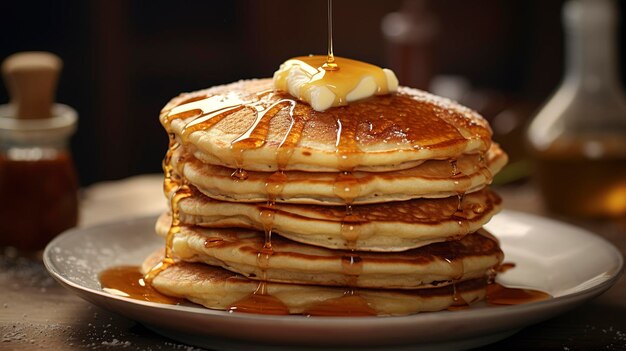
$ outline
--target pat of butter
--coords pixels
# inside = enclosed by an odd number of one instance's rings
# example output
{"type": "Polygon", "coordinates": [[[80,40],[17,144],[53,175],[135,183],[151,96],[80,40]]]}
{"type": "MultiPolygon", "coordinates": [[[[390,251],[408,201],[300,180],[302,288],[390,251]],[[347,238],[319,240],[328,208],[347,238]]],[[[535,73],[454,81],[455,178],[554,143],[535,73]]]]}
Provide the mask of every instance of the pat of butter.
{"type": "Polygon", "coordinates": [[[308,103],[317,111],[323,111],[331,107],[346,105],[351,102],[367,98],[374,95],[382,95],[394,92],[398,89],[398,80],[393,71],[359,61],[339,57],[335,57],[335,62],[339,68],[335,70],[327,70],[322,67],[326,60],[327,56],[306,56],[290,59],[283,63],[274,75],[274,88],[285,91],[293,96],[308,103]]]}

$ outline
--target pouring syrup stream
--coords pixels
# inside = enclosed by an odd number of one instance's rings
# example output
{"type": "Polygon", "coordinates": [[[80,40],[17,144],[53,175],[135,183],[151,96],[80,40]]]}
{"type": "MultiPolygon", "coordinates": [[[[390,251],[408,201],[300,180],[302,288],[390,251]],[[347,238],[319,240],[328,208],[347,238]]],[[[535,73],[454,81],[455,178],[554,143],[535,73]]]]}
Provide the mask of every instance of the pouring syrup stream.
{"type": "Polygon", "coordinates": [[[333,4],[332,0],[328,0],[328,10],[327,14],[328,22],[328,34],[327,59],[325,63],[323,64],[322,68],[327,71],[332,71],[339,70],[339,66],[335,61],[333,49],[333,21],[332,10],[333,4]]]}

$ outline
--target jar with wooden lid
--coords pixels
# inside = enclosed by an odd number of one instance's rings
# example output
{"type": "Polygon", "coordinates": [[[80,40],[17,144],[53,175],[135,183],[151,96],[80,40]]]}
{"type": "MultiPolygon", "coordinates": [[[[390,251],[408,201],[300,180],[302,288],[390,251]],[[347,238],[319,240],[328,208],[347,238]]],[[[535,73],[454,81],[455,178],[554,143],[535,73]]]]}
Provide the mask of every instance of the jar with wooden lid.
{"type": "Polygon", "coordinates": [[[11,246],[23,251],[36,251],[44,248],[49,241],[63,231],[76,225],[78,217],[78,184],[77,175],[68,145],[70,138],[77,129],[77,113],[73,108],[62,104],[52,104],[52,92],[59,66],[57,57],[47,53],[14,54],[3,63],[3,74],[12,97],[11,104],[0,105],[0,247],[11,246]]]}

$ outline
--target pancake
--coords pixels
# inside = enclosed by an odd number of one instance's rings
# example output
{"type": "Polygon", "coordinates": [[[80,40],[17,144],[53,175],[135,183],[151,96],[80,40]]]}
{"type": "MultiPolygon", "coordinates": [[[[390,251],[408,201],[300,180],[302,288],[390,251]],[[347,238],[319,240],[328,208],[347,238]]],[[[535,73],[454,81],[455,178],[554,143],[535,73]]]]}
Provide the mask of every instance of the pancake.
{"type": "Polygon", "coordinates": [[[299,77],[286,72],[287,89],[297,96],[312,96],[308,101],[318,110],[275,87],[270,79],[246,80],[181,95],[171,100],[162,110],[159,118],[169,137],[169,146],[163,162],[165,192],[169,198],[170,213],[163,214],[156,223],[157,234],[165,236],[165,259],[154,255],[144,263],[145,280],[163,294],[185,298],[210,308],[273,314],[346,315],[355,315],[403,315],[425,311],[436,311],[484,298],[487,281],[493,278],[504,257],[497,240],[482,228],[500,208],[501,199],[487,188],[493,177],[507,163],[507,155],[491,140],[492,132],[487,122],[477,113],[450,100],[415,89],[386,84],[373,86],[379,95],[360,96],[372,86],[364,79],[353,76],[347,68],[333,74],[313,69],[295,72],[314,80],[316,92],[329,90],[336,97],[313,95],[299,77]],[[347,89],[330,89],[332,77],[347,89]],[[329,101],[338,107],[325,108],[329,101]]]}
{"type": "Polygon", "coordinates": [[[491,145],[491,131],[486,121],[478,114],[449,100],[414,89],[400,87],[397,93],[373,97],[321,112],[315,111],[308,104],[298,101],[283,91],[274,91],[271,79],[248,80],[181,95],[170,101],[161,112],[160,121],[169,133],[174,133],[183,146],[204,163],[254,171],[297,170],[311,172],[331,172],[359,170],[377,172],[412,168],[429,159],[450,159],[465,154],[484,154],[491,145]]]}
{"type": "MultiPolygon", "coordinates": [[[[483,162],[480,155],[464,155],[455,160],[429,160],[416,167],[398,171],[373,173],[369,172],[351,172],[358,185],[358,195],[352,200],[352,204],[364,204],[406,200],[419,197],[435,198],[452,196],[461,193],[479,190],[491,182],[491,177],[498,172],[507,163],[507,156],[496,143],[492,145],[483,162]]],[[[267,184],[273,173],[248,171],[244,182],[232,176],[234,169],[203,163],[181,149],[175,152],[172,158],[173,169],[178,169],[182,176],[207,196],[220,200],[242,202],[265,202],[268,198],[267,184]]],[[[307,204],[342,205],[346,202],[337,193],[335,188],[338,177],[338,173],[313,173],[297,171],[284,172],[286,178],[279,193],[273,199],[277,202],[307,204]]]]}
{"type": "MultiPolygon", "coordinates": [[[[496,240],[482,229],[479,234],[470,234],[460,240],[438,243],[399,253],[379,253],[342,250],[331,250],[302,244],[277,236],[272,237],[271,251],[264,250],[264,236],[262,232],[233,228],[216,229],[182,226],[179,233],[173,235],[172,250],[174,256],[184,261],[199,262],[221,267],[253,279],[263,279],[274,282],[336,286],[345,286],[390,289],[414,289],[448,285],[455,281],[461,281],[485,276],[489,270],[501,263],[503,255],[496,240]]],[[[165,225],[157,225],[157,231],[161,234],[169,228],[165,225]]]]}
{"type": "Polygon", "coordinates": [[[334,249],[347,249],[363,251],[378,251],[389,252],[402,251],[436,242],[451,240],[476,231],[489,221],[493,215],[499,211],[501,200],[496,194],[485,188],[477,192],[464,195],[438,199],[417,199],[379,204],[352,206],[352,215],[346,216],[346,206],[295,205],[278,203],[270,207],[264,203],[239,203],[214,200],[196,192],[195,195],[181,200],[179,204],[179,217],[182,223],[215,228],[239,227],[264,231],[269,224],[273,232],[302,243],[334,249]]]}
{"type": "MultiPolygon", "coordinates": [[[[402,290],[348,289],[337,287],[326,287],[294,284],[260,283],[223,269],[197,263],[179,262],[170,266],[156,276],[152,282],[154,288],[165,295],[184,298],[211,309],[226,310],[243,310],[246,305],[256,308],[246,312],[285,314],[365,316],[369,315],[390,316],[406,315],[422,312],[443,310],[454,305],[472,303],[484,299],[485,295],[486,282],[484,278],[463,282],[456,285],[430,289],[414,290],[402,290]],[[259,294],[262,289],[263,295],[259,294]]],[[[142,266],[145,273],[163,256],[157,253],[148,258],[142,266]]]]}

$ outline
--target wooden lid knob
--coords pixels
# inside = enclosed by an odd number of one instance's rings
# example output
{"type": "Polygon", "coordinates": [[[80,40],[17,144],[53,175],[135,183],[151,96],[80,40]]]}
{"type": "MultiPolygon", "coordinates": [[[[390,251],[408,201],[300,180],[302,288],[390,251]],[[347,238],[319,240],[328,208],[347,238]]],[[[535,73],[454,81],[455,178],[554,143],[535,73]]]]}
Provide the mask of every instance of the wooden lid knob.
{"type": "Polygon", "coordinates": [[[52,53],[44,52],[21,52],[12,55],[5,59],[2,65],[2,72],[8,89],[12,104],[16,112],[14,117],[24,119],[29,119],[46,118],[51,116],[51,109],[54,99],[59,74],[62,67],[62,62],[60,58],[52,53]]]}

